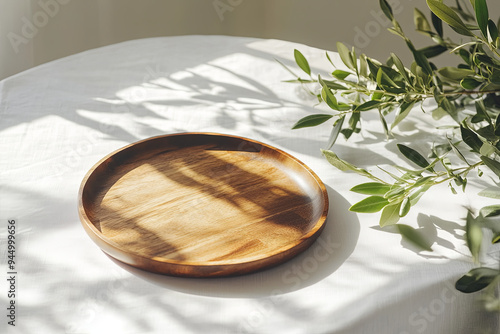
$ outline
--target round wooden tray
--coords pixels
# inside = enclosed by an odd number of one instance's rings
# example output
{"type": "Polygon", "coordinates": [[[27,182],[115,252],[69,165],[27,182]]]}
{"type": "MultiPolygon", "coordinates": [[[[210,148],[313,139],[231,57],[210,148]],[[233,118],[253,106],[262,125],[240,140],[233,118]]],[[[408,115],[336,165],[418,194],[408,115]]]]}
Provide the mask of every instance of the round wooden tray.
{"type": "Polygon", "coordinates": [[[287,153],[262,143],[235,136],[205,133],[185,133],[150,138],[124,147],[105,157],[90,170],[82,181],[79,193],[79,215],[85,230],[104,252],[121,262],[153,272],[185,277],[211,277],[244,274],[272,266],[285,261],[306,249],[313,243],[323,229],[328,211],[328,195],[322,182],[307,166],[287,153]]]}

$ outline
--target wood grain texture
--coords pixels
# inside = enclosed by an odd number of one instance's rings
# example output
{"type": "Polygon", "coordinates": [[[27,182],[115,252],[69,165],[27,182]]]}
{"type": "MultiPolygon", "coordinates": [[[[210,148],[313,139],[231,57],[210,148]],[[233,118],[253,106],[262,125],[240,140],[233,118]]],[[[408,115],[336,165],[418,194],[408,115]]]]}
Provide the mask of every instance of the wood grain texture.
{"type": "Polygon", "coordinates": [[[151,138],[125,147],[104,158],[88,172],[81,185],[79,196],[79,214],[85,230],[106,253],[120,261],[149,271],[178,276],[199,277],[226,276],[248,273],[281,263],[309,247],[323,229],[328,209],[328,197],[324,185],[308,167],[288,154],[265,144],[234,136],[200,133],[186,133],[151,138]]]}

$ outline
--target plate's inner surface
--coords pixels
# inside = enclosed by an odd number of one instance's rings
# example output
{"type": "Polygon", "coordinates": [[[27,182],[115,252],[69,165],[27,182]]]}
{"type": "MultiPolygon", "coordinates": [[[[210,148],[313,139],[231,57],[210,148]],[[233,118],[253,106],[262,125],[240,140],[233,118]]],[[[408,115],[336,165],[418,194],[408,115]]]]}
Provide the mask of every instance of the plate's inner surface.
{"type": "Polygon", "coordinates": [[[261,259],[292,243],[296,243],[314,227],[323,212],[323,204],[315,186],[307,183],[297,173],[307,173],[294,168],[293,163],[271,158],[263,151],[229,150],[208,144],[147,153],[142,157],[136,153],[113,165],[112,172],[98,174],[93,184],[99,184],[86,199],[87,211],[92,218],[92,222],[104,237],[120,245],[123,249],[135,254],[150,258],[161,258],[191,263],[201,262],[231,264],[261,259]]]}

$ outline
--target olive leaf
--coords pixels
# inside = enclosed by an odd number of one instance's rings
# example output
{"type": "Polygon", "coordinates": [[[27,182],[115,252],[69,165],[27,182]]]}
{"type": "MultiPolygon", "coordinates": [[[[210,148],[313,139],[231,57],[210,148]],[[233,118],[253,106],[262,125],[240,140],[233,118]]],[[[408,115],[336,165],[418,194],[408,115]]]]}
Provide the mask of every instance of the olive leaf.
{"type": "Polygon", "coordinates": [[[499,33],[497,25],[490,19],[488,21],[487,30],[487,34],[488,42],[498,49],[499,46],[498,41],[499,33]]]}
{"type": "Polygon", "coordinates": [[[473,34],[463,22],[457,14],[450,8],[441,2],[436,0],[426,0],[429,7],[433,13],[443,21],[447,23],[450,27],[460,34],[468,36],[473,36],[473,34]]]}
{"type": "Polygon", "coordinates": [[[338,169],[342,171],[352,171],[366,177],[374,177],[369,172],[364,169],[359,168],[344,160],[343,160],[337,156],[334,152],[327,150],[321,150],[322,154],[324,155],[328,162],[338,169]]]}
{"type": "Polygon", "coordinates": [[[492,159],[485,156],[482,156],[480,157],[484,164],[490,168],[499,178],[500,176],[500,163],[495,160],[492,159]]]}
{"type": "Polygon", "coordinates": [[[348,209],[351,211],[361,213],[373,213],[377,212],[381,210],[387,205],[389,204],[389,201],[385,198],[381,196],[370,196],[353,205],[348,209]]]}
{"type": "Polygon", "coordinates": [[[474,152],[479,153],[480,150],[483,143],[479,138],[476,133],[471,130],[463,124],[460,125],[461,134],[463,142],[469,146],[474,152]]]}
{"type": "Polygon", "coordinates": [[[485,38],[489,37],[488,36],[488,21],[489,19],[488,8],[485,0],[475,0],[475,4],[474,7],[476,15],[477,22],[480,30],[485,38]]]}
{"type": "Polygon", "coordinates": [[[327,148],[328,150],[332,148],[332,147],[335,143],[342,128],[345,117],[346,116],[343,116],[338,119],[335,122],[328,141],[327,148]]]}
{"type": "Polygon", "coordinates": [[[480,209],[480,212],[481,216],[486,217],[492,217],[500,215],[500,205],[489,205],[491,206],[486,206],[480,209]]]}
{"type": "Polygon", "coordinates": [[[492,268],[480,267],[482,268],[475,268],[471,270],[465,275],[458,280],[455,285],[456,289],[462,292],[466,293],[470,293],[479,291],[491,284],[494,280],[500,276],[500,271],[492,268]]]}
{"type": "Polygon", "coordinates": [[[437,33],[442,39],[443,37],[443,22],[437,15],[432,12],[431,15],[431,19],[433,26],[437,33]]]}
{"type": "MultiPolygon", "coordinates": [[[[402,144],[397,144],[397,146],[399,150],[404,156],[417,165],[423,168],[428,168],[430,164],[429,163],[421,154],[409,147],[402,144]]],[[[432,168],[429,169],[432,170],[432,168]]]]}
{"type": "Polygon", "coordinates": [[[356,69],[352,60],[352,57],[348,48],[342,43],[338,42],[337,45],[337,52],[338,52],[341,59],[346,66],[350,69],[354,71],[356,71],[356,69]]]}
{"type": "Polygon", "coordinates": [[[383,105],[383,103],[379,101],[374,100],[370,100],[358,106],[353,110],[358,111],[365,111],[373,109],[382,105],[383,105]]]}
{"type": "Polygon", "coordinates": [[[336,71],[332,72],[332,76],[340,80],[344,80],[345,78],[351,74],[351,73],[346,71],[340,70],[334,70],[336,71]]]}
{"type": "Polygon", "coordinates": [[[394,18],[393,12],[391,7],[387,1],[385,0],[380,0],[380,6],[383,12],[386,16],[388,19],[392,21],[394,18]]]}
{"type": "Polygon", "coordinates": [[[454,67],[444,67],[440,69],[439,69],[438,73],[444,77],[452,80],[459,81],[469,76],[472,76],[476,74],[474,71],[467,69],[458,68],[454,67]]]}
{"type": "Polygon", "coordinates": [[[448,48],[442,45],[436,44],[438,45],[433,45],[419,49],[418,50],[422,55],[429,59],[440,55],[448,51],[448,48]]]}
{"type": "Polygon", "coordinates": [[[414,23],[417,31],[418,31],[427,35],[430,35],[432,38],[433,32],[432,34],[432,29],[424,14],[418,9],[414,7],[414,23]]]}
{"type": "Polygon", "coordinates": [[[387,205],[383,208],[379,224],[382,228],[383,227],[396,224],[400,220],[400,216],[401,202],[396,203],[387,205]]]}
{"type": "Polygon", "coordinates": [[[357,193],[369,195],[378,195],[382,196],[388,192],[389,191],[390,191],[392,186],[389,184],[382,183],[378,182],[370,182],[361,184],[355,186],[349,190],[357,193]]]}
{"type": "Polygon", "coordinates": [[[296,62],[301,69],[310,76],[311,74],[311,70],[309,64],[307,60],[299,50],[295,49],[294,52],[294,57],[296,62]]]}
{"type": "Polygon", "coordinates": [[[295,124],[292,128],[293,129],[298,129],[308,127],[316,126],[321,124],[327,121],[333,117],[333,115],[323,114],[315,114],[313,115],[309,115],[304,117],[297,122],[295,124]]]}

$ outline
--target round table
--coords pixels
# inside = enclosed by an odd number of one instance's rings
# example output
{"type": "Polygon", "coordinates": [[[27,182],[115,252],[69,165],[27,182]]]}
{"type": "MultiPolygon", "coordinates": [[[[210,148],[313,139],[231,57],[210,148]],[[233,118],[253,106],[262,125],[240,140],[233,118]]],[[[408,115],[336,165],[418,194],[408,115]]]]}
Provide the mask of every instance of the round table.
{"type": "MultiPolygon", "coordinates": [[[[327,76],[332,69],[322,50],[285,41],[219,36],[185,36],[135,40],[88,51],[42,65],[0,82],[0,222],[2,264],[8,264],[7,241],[9,221],[15,226],[16,327],[9,325],[4,314],[1,324],[10,333],[348,333],[499,333],[499,317],[482,310],[477,294],[465,295],[454,290],[454,281],[474,266],[462,235],[467,206],[482,207],[485,199],[475,196],[482,182],[471,181],[467,194],[451,195],[446,186],[431,190],[402,222],[419,229],[433,244],[434,252],[421,251],[405,241],[395,230],[378,228],[378,215],[351,213],[347,208],[364,197],[349,191],[352,186],[367,181],[357,174],[339,172],[321,156],[320,150],[327,144],[331,123],[314,128],[290,130],[297,120],[309,114],[328,111],[298,85],[282,82],[293,78],[275,59],[300,72],[293,60],[293,50],[297,47],[308,59],[314,72],[327,76]],[[330,200],[329,215],[325,229],[317,241],[304,253],[274,268],[239,277],[208,279],[189,279],[152,274],[120,263],[105,255],[85,233],[78,218],[77,197],[79,186],[86,172],[104,156],[125,145],[153,136],[183,132],[210,132],[242,136],[274,146],[296,157],[309,166],[325,183],[330,200]]],[[[339,156],[361,167],[376,170],[376,165],[408,164],[398,155],[395,141],[386,141],[376,113],[365,112],[363,116],[363,131],[348,142],[340,137],[334,149],[339,156]]],[[[398,139],[416,149],[427,148],[432,119],[418,109],[394,131],[398,139]]],[[[2,278],[1,301],[4,312],[12,298],[7,297],[8,281],[2,278]]],[[[333,61],[342,69],[338,55],[330,51],[333,61]]],[[[5,265],[2,274],[8,278],[9,268],[5,265]]]]}

